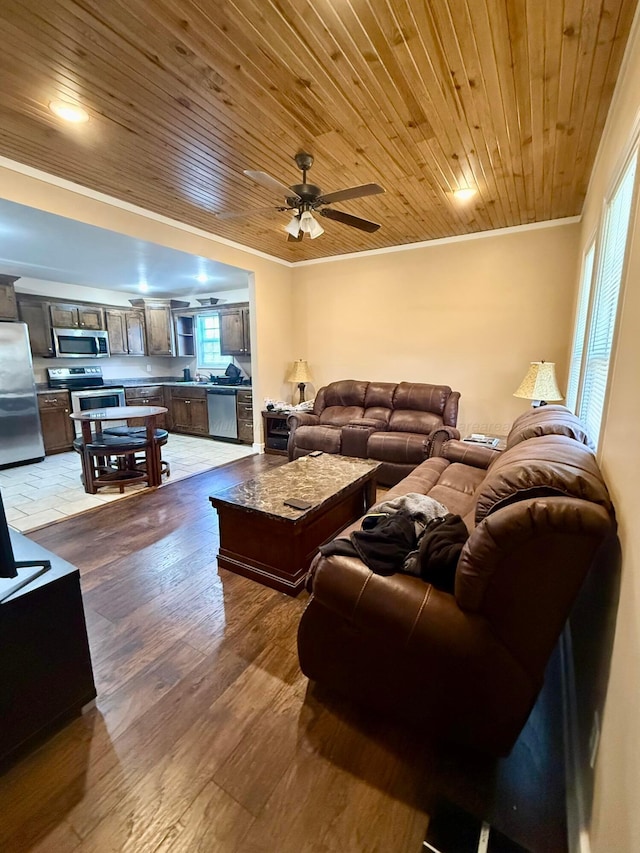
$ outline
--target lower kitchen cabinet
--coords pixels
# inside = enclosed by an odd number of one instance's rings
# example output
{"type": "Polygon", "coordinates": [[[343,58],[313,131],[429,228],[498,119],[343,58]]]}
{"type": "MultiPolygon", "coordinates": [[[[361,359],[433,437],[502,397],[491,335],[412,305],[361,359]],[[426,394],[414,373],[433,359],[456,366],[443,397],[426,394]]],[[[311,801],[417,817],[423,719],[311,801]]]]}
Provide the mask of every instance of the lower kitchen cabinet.
{"type": "Polygon", "coordinates": [[[172,387],[170,391],[171,395],[170,399],[171,419],[172,427],[175,432],[208,436],[209,430],[206,389],[193,387],[185,388],[172,387]]]}
{"type": "Polygon", "coordinates": [[[238,431],[238,438],[242,443],[253,444],[253,413],[252,392],[247,390],[242,390],[237,392],[237,409],[238,431]]]}
{"type": "MultiPolygon", "coordinates": [[[[154,406],[167,407],[165,399],[164,387],[159,385],[151,386],[137,386],[125,388],[125,396],[126,404],[130,406],[154,406]]],[[[167,416],[163,414],[156,417],[156,423],[159,428],[168,429],[168,421],[167,416]]],[[[144,419],[131,419],[128,423],[132,426],[140,426],[144,425],[144,419]]]]}
{"type": "Polygon", "coordinates": [[[50,455],[71,450],[75,435],[73,425],[70,416],[71,410],[69,393],[65,391],[38,394],[38,402],[45,453],[46,455],[50,455]]]}

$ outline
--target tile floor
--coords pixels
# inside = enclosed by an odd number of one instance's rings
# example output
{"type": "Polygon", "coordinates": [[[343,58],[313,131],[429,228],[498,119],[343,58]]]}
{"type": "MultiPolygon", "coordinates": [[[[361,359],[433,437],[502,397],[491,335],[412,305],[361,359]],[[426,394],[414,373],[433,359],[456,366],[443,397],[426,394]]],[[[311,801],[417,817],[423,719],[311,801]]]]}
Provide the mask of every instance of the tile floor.
{"type": "MultiPolygon", "coordinates": [[[[18,531],[25,532],[129,496],[148,488],[143,484],[127,487],[122,496],[116,486],[101,488],[97,495],[86,494],[80,479],[80,458],[75,451],[45,457],[43,462],[0,470],[0,489],[9,525],[18,531]]],[[[254,448],[185,435],[171,434],[167,444],[162,450],[163,457],[172,465],[170,479],[163,478],[163,484],[173,482],[253,454],[254,448]]]]}

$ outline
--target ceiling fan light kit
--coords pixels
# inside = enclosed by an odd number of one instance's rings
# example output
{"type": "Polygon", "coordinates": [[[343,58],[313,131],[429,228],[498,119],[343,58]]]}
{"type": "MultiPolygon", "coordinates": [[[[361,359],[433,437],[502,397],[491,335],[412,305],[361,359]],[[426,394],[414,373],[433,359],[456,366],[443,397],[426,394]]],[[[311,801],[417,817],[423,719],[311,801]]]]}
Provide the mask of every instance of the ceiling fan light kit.
{"type": "Polygon", "coordinates": [[[221,219],[232,219],[272,211],[280,212],[293,211],[293,217],[285,227],[289,241],[300,241],[306,233],[312,240],[324,234],[324,228],[313,215],[314,212],[333,220],[372,234],[380,228],[380,224],[324,206],[330,203],[359,198],[384,192],[383,188],[373,183],[347,188],[323,195],[320,187],[307,182],[307,172],[313,164],[314,156],[300,151],[294,158],[298,167],[302,172],[302,182],[289,187],[266,173],[252,170],[244,170],[244,174],[252,180],[273,192],[284,195],[286,206],[275,206],[271,208],[242,211],[224,211],[216,215],[221,219]]]}

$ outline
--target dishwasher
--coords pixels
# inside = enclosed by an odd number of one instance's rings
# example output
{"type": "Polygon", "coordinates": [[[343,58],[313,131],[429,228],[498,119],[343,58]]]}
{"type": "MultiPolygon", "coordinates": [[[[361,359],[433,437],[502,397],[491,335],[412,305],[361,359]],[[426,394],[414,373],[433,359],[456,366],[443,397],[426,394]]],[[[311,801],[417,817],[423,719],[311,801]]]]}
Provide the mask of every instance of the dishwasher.
{"type": "Polygon", "coordinates": [[[238,440],[237,401],[237,390],[233,388],[216,387],[207,389],[207,402],[209,426],[209,435],[214,438],[232,440],[238,440]]]}

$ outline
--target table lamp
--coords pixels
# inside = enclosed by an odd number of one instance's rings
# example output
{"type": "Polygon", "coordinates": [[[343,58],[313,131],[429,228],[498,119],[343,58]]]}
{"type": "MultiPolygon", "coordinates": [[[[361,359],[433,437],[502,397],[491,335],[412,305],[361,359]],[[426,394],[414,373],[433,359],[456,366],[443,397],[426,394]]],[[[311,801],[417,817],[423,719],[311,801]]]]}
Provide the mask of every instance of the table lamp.
{"type": "Polygon", "coordinates": [[[300,393],[300,403],[305,401],[304,393],[305,391],[305,384],[312,381],[312,377],[306,360],[300,359],[293,363],[292,367],[287,376],[286,381],[288,382],[297,383],[300,393]]]}
{"type": "Polygon", "coordinates": [[[560,401],[564,398],[558,387],[555,374],[555,363],[542,361],[531,363],[525,376],[517,390],[512,396],[532,400],[532,407],[544,406],[548,402],[560,401]]]}

